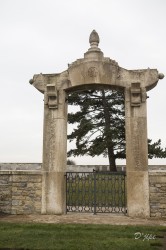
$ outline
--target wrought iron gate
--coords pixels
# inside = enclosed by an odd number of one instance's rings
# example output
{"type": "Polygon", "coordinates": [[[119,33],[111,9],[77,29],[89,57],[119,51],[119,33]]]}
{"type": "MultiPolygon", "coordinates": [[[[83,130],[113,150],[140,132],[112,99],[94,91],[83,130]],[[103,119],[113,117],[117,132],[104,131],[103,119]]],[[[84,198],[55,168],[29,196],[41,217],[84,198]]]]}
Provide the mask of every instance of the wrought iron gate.
{"type": "Polygon", "coordinates": [[[95,214],[98,213],[126,213],[126,209],[125,180],[125,172],[66,172],[66,208],[67,212],[90,212],[95,214]]]}

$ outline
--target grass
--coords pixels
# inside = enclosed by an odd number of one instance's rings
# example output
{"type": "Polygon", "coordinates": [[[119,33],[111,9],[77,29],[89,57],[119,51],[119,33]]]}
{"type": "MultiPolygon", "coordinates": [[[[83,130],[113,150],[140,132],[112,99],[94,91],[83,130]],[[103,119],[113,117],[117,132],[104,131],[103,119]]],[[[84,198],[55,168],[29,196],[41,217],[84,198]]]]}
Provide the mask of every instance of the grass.
{"type": "Polygon", "coordinates": [[[161,235],[166,229],[166,227],[133,226],[124,226],[102,225],[69,224],[44,224],[16,223],[8,223],[0,223],[0,249],[7,248],[22,248],[34,250],[41,249],[47,250],[51,249],[66,250],[105,250],[109,249],[114,250],[119,250],[123,249],[127,250],[131,249],[138,250],[159,249],[156,247],[161,245],[163,239],[143,240],[143,236],[139,239],[135,239],[134,233],[139,232],[144,234],[161,235]],[[153,243],[154,246],[150,245],[153,243]]]}

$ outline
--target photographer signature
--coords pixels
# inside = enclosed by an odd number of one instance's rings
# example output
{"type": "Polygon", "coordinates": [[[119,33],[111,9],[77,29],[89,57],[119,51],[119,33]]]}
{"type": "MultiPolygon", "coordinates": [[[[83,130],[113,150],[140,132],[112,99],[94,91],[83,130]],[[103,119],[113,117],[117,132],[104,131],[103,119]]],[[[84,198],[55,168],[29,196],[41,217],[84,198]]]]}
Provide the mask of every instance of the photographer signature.
{"type": "Polygon", "coordinates": [[[156,239],[156,235],[150,234],[145,234],[140,232],[136,232],[134,235],[136,240],[141,239],[144,241],[146,240],[150,241],[148,240],[155,240],[156,239]]]}

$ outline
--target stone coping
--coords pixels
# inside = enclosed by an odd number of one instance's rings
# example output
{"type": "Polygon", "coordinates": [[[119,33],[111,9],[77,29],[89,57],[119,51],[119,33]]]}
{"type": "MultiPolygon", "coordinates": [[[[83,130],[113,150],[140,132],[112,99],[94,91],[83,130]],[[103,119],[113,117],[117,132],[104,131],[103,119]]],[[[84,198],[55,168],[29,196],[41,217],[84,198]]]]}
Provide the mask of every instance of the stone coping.
{"type": "Polygon", "coordinates": [[[149,175],[166,175],[166,170],[149,170],[148,173],[149,171],[149,175]]]}
{"type": "MultiPolygon", "coordinates": [[[[3,175],[8,174],[13,175],[17,174],[17,175],[21,174],[25,174],[25,175],[29,174],[38,175],[42,175],[43,171],[41,169],[37,170],[36,169],[34,170],[6,170],[2,169],[4,170],[0,170],[0,174],[2,175],[5,174],[3,175]]],[[[150,169],[148,171],[150,176],[151,175],[166,175],[166,169],[157,170],[155,169],[150,169]]],[[[68,171],[67,169],[66,173],[68,171]]]]}
{"type": "Polygon", "coordinates": [[[29,174],[34,175],[42,175],[42,173],[39,169],[39,171],[35,170],[12,170],[14,171],[10,170],[0,170],[0,174],[3,175],[7,175],[5,174],[10,175],[28,175],[26,174],[31,175],[29,174]]]}

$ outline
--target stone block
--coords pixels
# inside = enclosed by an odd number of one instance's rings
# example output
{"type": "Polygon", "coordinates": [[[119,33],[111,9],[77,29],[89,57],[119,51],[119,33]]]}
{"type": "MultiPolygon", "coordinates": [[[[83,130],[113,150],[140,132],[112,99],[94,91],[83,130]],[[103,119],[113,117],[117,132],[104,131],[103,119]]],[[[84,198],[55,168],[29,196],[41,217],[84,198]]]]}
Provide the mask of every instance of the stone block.
{"type": "Polygon", "coordinates": [[[165,209],[166,209],[166,203],[164,204],[160,204],[160,208],[165,209]]]}
{"type": "Polygon", "coordinates": [[[19,200],[12,200],[12,206],[16,206],[19,205],[19,200]]]}
{"type": "Polygon", "coordinates": [[[16,215],[17,214],[17,210],[13,209],[12,208],[11,214],[16,215]]]}
{"type": "Polygon", "coordinates": [[[16,197],[17,197],[18,200],[18,196],[21,196],[22,194],[22,189],[21,191],[19,190],[15,191],[17,192],[12,192],[12,199],[16,197]]]}
{"type": "Polygon", "coordinates": [[[9,180],[7,179],[0,179],[0,185],[8,185],[9,184],[9,180]]]}
{"type": "Polygon", "coordinates": [[[17,192],[17,187],[12,187],[12,192],[17,192]]]}
{"type": "Polygon", "coordinates": [[[166,186],[162,186],[160,189],[160,192],[162,192],[166,193],[166,186]]]}
{"type": "Polygon", "coordinates": [[[151,212],[150,215],[152,217],[156,217],[157,216],[155,212],[151,212]]]}
{"type": "Polygon", "coordinates": [[[161,205],[162,204],[166,204],[166,195],[164,198],[163,196],[160,200],[161,205]]]}
{"type": "Polygon", "coordinates": [[[18,183],[23,182],[27,182],[29,177],[27,176],[29,175],[13,175],[13,182],[17,182],[18,183]]]}
{"type": "Polygon", "coordinates": [[[28,176],[28,181],[31,183],[41,183],[42,182],[42,178],[40,174],[39,176],[37,175],[30,175],[32,176],[28,176]]]}
{"type": "Polygon", "coordinates": [[[30,180],[27,184],[27,188],[31,188],[34,187],[34,183],[31,183],[30,180]]]}
{"type": "Polygon", "coordinates": [[[163,185],[160,184],[155,184],[156,187],[159,188],[163,185]]]}
{"type": "Polygon", "coordinates": [[[13,183],[13,187],[14,187],[18,188],[23,189],[27,186],[27,182],[23,181],[19,181],[21,182],[17,182],[13,183]]]}
{"type": "Polygon", "coordinates": [[[157,175],[155,176],[150,176],[150,183],[160,184],[163,183],[165,184],[166,182],[166,176],[159,175],[161,176],[157,175]]]}
{"type": "Polygon", "coordinates": [[[155,187],[150,187],[150,192],[153,193],[157,193],[159,189],[157,188],[159,187],[153,186],[155,187]]]}
{"type": "Polygon", "coordinates": [[[40,196],[41,198],[41,193],[42,195],[41,190],[36,190],[35,195],[36,196],[40,196]]]}
{"type": "Polygon", "coordinates": [[[156,216],[154,217],[161,217],[162,213],[161,215],[161,212],[156,212],[156,216]]]}

